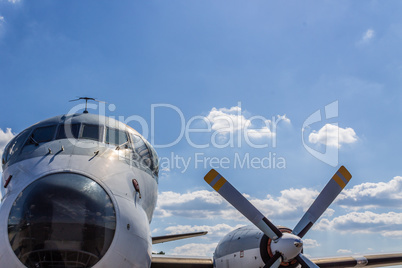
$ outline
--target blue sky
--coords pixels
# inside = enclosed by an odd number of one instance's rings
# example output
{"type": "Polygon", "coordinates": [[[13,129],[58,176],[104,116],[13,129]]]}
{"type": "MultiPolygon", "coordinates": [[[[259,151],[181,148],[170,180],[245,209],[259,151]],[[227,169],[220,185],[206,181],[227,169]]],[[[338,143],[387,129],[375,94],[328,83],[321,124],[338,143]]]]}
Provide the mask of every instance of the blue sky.
{"type": "MultiPolygon", "coordinates": [[[[106,115],[127,118],[135,114],[148,121],[148,139],[159,145],[166,145],[178,139],[177,144],[157,149],[162,162],[169,164],[162,169],[159,188],[160,198],[151,227],[154,235],[207,229],[211,232],[207,237],[155,246],[155,251],[163,250],[170,254],[211,255],[214,246],[224,234],[237,226],[248,224],[213,192],[202,179],[212,165],[210,158],[227,161],[217,169],[228,179],[276,224],[293,227],[339,166],[344,164],[354,176],[345,192],[331,207],[306,237],[309,247],[304,251],[311,256],[325,256],[402,251],[402,171],[400,167],[402,100],[402,60],[400,50],[402,39],[401,3],[397,1],[306,1],[302,2],[266,1],[42,1],[0,0],[0,84],[1,96],[0,145],[4,146],[12,136],[30,125],[49,117],[69,112],[76,104],[67,102],[77,96],[91,96],[115,105],[116,109],[106,109],[106,115]],[[335,167],[313,156],[306,148],[323,153],[327,150],[337,154],[335,167]],[[315,111],[320,111],[323,119],[305,128],[302,141],[303,124],[315,111]],[[182,129],[206,129],[210,123],[211,130],[180,137],[182,129]],[[172,155],[189,163],[188,169],[171,163],[172,155]],[[240,168],[236,159],[245,160],[261,163],[240,168]],[[325,107],[331,104],[336,116],[326,119],[325,107]],[[190,143],[205,144],[207,148],[197,148],[190,143]],[[245,133],[254,145],[247,144],[245,133]],[[255,144],[268,146],[256,149],[255,144]],[[278,128],[272,130],[275,121],[278,128]]],[[[139,123],[129,122],[138,129],[139,123]]]]}

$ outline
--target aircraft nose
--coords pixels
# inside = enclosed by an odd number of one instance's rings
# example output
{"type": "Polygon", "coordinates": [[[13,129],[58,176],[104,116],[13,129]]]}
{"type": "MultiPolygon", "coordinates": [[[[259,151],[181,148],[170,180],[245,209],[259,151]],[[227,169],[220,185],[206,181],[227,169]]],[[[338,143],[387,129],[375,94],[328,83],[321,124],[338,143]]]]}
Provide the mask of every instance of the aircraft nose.
{"type": "Polygon", "coordinates": [[[114,236],[116,225],[116,216],[113,202],[105,190],[95,181],[82,175],[70,173],[59,173],[46,176],[35,181],[22,191],[13,204],[8,221],[9,242],[14,252],[21,262],[28,267],[91,267],[101,259],[109,248],[114,236]]]}

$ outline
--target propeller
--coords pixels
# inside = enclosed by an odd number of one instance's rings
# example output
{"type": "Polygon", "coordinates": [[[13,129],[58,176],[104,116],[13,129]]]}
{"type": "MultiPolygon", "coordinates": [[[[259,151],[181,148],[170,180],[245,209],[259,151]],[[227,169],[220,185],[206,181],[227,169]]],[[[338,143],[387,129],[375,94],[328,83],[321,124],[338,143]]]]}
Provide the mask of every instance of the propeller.
{"type": "Polygon", "coordinates": [[[280,252],[276,252],[273,257],[269,259],[269,261],[265,264],[264,268],[278,268],[280,265],[282,261],[282,254],[280,252]]]}
{"type": "Polygon", "coordinates": [[[275,240],[282,236],[281,231],[274,225],[256,208],[239,192],[223,177],[215,170],[212,168],[204,178],[207,183],[215,190],[234,207],[270,238],[273,240],[275,240]]]}
{"type": "Polygon", "coordinates": [[[319,267],[302,254],[303,247],[303,243],[301,239],[335,199],[342,190],[351,179],[351,175],[344,166],[341,166],[322,191],[296,226],[291,234],[287,233],[283,233],[274,225],[256,208],[222,176],[216,170],[211,169],[204,178],[206,182],[226,200],[274,242],[270,244],[271,250],[274,254],[263,268],[278,268],[282,262],[289,262],[295,259],[304,267],[311,268],[319,267]]]}
{"type": "Polygon", "coordinates": [[[341,166],[324,188],[294,229],[292,233],[302,238],[325,211],[335,199],[347,184],[350,180],[352,176],[344,166],[341,166]]]}
{"type": "Polygon", "coordinates": [[[297,261],[303,266],[301,267],[318,268],[320,267],[318,266],[305,256],[301,253],[300,254],[296,256],[297,261]]]}

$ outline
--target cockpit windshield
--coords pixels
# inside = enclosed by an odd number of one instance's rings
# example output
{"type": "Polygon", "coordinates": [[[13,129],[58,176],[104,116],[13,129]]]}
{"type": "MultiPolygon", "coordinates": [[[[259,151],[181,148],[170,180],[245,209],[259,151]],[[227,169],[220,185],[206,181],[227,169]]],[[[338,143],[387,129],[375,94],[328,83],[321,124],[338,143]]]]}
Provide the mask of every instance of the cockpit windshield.
{"type": "MultiPolygon", "coordinates": [[[[82,122],[75,122],[67,124],[63,122],[58,124],[53,124],[34,126],[25,130],[11,141],[5,149],[2,159],[2,164],[5,165],[14,157],[18,155],[31,158],[35,156],[36,148],[43,144],[53,141],[67,139],[95,141],[110,145],[117,150],[124,149],[122,160],[133,162],[140,168],[158,177],[158,158],[156,153],[150,144],[139,135],[127,130],[107,126],[101,124],[82,122]]],[[[50,152],[54,149],[49,145],[45,152],[50,152]]],[[[85,150],[75,150],[74,153],[80,152],[79,154],[85,153],[85,150]]],[[[38,149],[37,154],[44,152],[42,147],[42,151],[38,149]]],[[[90,154],[93,155],[93,150],[90,150],[90,154]]],[[[60,148],[58,143],[56,148],[60,148]]],[[[102,145],[93,145],[97,147],[102,145]]]]}
{"type": "Polygon", "coordinates": [[[57,134],[56,139],[60,139],[73,138],[78,139],[80,127],[80,124],[60,124],[58,129],[58,133],[57,134]]]}
{"type": "Polygon", "coordinates": [[[127,144],[128,142],[128,137],[126,132],[124,131],[108,127],[106,127],[106,134],[105,143],[108,144],[120,146],[119,145],[127,144]]]}
{"type": "Polygon", "coordinates": [[[144,140],[139,136],[134,134],[130,134],[131,139],[133,144],[132,143],[133,151],[133,159],[134,159],[138,160],[141,164],[142,165],[148,168],[157,176],[158,176],[159,168],[158,158],[156,153],[150,144],[145,140],[144,140]]]}
{"type": "Polygon", "coordinates": [[[88,139],[97,141],[101,141],[101,129],[102,129],[99,125],[95,125],[83,124],[82,127],[82,133],[81,138],[84,139],[88,139]]]}
{"type": "Polygon", "coordinates": [[[47,142],[53,140],[53,139],[55,135],[57,125],[51,125],[53,126],[48,126],[36,128],[32,133],[29,138],[27,142],[27,144],[32,144],[39,145],[40,143],[47,142]]]}
{"type": "Polygon", "coordinates": [[[5,149],[4,152],[2,159],[2,163],[3,165],[9,161],[12,157],[17,155],[20,152],[21,148],[25,141],[30,131],[26,130],[22,132],[19,135],[9,142],[9,143],[5,149]]]}

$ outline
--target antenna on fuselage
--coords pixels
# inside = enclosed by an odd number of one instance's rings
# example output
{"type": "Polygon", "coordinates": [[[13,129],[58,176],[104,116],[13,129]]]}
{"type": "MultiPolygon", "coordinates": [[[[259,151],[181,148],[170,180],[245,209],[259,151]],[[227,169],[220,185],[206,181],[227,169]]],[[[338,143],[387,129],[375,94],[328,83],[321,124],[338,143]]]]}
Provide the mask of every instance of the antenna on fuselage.
{"type": "Polygon", "coordinates": [[[102,103],[106,103],[105,102],[94,99],[96,98],[86,97],[79,97],[76,99],[70,100],[69,102],[77,101],[81,100],[85,100],[85,111],[84,109],[83,113],[88,113],[87,106],[88,100],[94,101],[102,103]]]}

